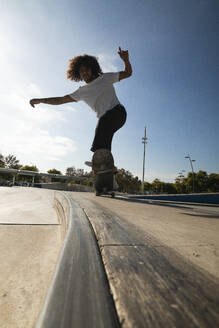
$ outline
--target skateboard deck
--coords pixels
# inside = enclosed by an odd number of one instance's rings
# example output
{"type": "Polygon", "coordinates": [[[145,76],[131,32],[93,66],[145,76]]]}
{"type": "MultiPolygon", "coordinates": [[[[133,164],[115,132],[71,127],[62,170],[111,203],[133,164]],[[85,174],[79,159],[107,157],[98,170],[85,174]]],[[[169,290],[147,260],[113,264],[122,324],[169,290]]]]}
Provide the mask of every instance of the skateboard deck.
{"type": "Polygon", "coordinates": [[[114,160],[111,151],[107,149],[99,149],[95,151],[95,152],[92,159],[92,167],[94,174],[94,186],[96,193],[97,196],[104,195],[111,195],[113,198],[115,195],[113,188],[113,182],[115,170],[114,169],[114,160]]]}

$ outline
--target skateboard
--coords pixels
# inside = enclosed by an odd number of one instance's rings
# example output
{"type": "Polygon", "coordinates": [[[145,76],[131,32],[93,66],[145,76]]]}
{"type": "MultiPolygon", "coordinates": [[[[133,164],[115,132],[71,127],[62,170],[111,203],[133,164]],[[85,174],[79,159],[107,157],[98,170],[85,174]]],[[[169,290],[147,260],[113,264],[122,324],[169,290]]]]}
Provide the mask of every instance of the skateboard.
{"type": "Polygon", "coordinates": [[[96,192],[96,196],[107,195],[109,195],[114,198],[115,197],[115,193],[113,189],[113,182],[115,171],[114,164],[114,160],[111,151],[107,149],[100,149],[96,150],[92,158],[92,169],[94,173],[94,187],[96,192]]]}

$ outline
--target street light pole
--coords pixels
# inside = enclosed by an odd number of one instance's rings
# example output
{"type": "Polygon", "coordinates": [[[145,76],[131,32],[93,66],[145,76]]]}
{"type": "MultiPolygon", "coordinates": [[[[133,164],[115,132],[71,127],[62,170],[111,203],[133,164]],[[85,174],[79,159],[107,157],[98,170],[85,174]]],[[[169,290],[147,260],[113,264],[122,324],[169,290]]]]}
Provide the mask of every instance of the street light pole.
{"type": "Polygon", "coordinates": [[[190,155],[184,157],[187,158],[188,158],[190,162],[192,170],[193,184],[193,194],[194,192],[194,172],[192,162],[195,162],[195,160],[192,160],[190,156],[190,155]]]}
{"type": "Polygon", "coordinates": [[[143,161],[143,170],[142,185],[142,193],[144,193],[144,181],[145,165],[145,147],[147,142],[146,133],[146,126],[144,129],[144,137],[142,137],[142,143],[144,144],[144,148],[143,161]]]}

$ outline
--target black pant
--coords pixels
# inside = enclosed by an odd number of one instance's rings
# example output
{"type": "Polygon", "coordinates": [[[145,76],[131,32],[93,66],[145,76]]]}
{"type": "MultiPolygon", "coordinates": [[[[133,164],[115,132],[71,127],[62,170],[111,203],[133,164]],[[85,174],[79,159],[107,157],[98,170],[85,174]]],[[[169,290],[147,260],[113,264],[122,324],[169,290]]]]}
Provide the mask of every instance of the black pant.
{"type": "Polygon", "coordinates": [[[95,152],[98,149],[103,148],[111,150],[112,139],[115,132],[121,128],[125,123],[127,114],[125,108],[120,104],[119,104],[112,109],[107,111],[99,120],[95,131],[95,135],[91,150],[91,151],[95,152]]]}

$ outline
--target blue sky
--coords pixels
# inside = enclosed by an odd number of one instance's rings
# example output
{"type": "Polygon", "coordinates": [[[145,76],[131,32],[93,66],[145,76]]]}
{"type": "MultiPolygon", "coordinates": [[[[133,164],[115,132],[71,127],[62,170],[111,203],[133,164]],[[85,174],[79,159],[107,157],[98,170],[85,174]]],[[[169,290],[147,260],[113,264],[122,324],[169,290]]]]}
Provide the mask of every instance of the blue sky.
{"type": "Polygon", "coordinates": [[[145,179],[150,182],[157,178],[172,183],[181,170],[191,171],[189,161],[183,157],[189,154],[197,161],[193,164],[195,171],[219,172],[219,131],[218,127],[219,119],[219,48],[218,44],[219,26],[217,20],[219,8],[219,1],[192,0],[188,1],[170,0],[119,1],[95,0],[70,1],[66,0],[52,0],[6,1],[0,0],[0,40],[1,44],[0,61],[0,151],[5,155],[13,152],[23,164],[35,164],[42,172],[55,167],[65,173],[66,167],[73,166],[90,171],[83,163],[93,155],[90,151],[97,119],[94,112],[85,104],[81,102],[58,106],[40,105],[33,109],[28,104],[30,98],[60,96],[73,92],[81,83],[71,82],[65,78],[69,59],[84,53],[97,56],[104,72],[123,70],[124,64],[117,53],[119,45],[124,50],[128,49],[133,70],[133,75],[115,85],[118,98],[126,108],[128,115],[126,124],[114,137],[112,149],[116,165],[120,168],[125,168],[141,178],[142,172],[143,145],[141,141],[146,125],[147,135],[145,179]]]}

